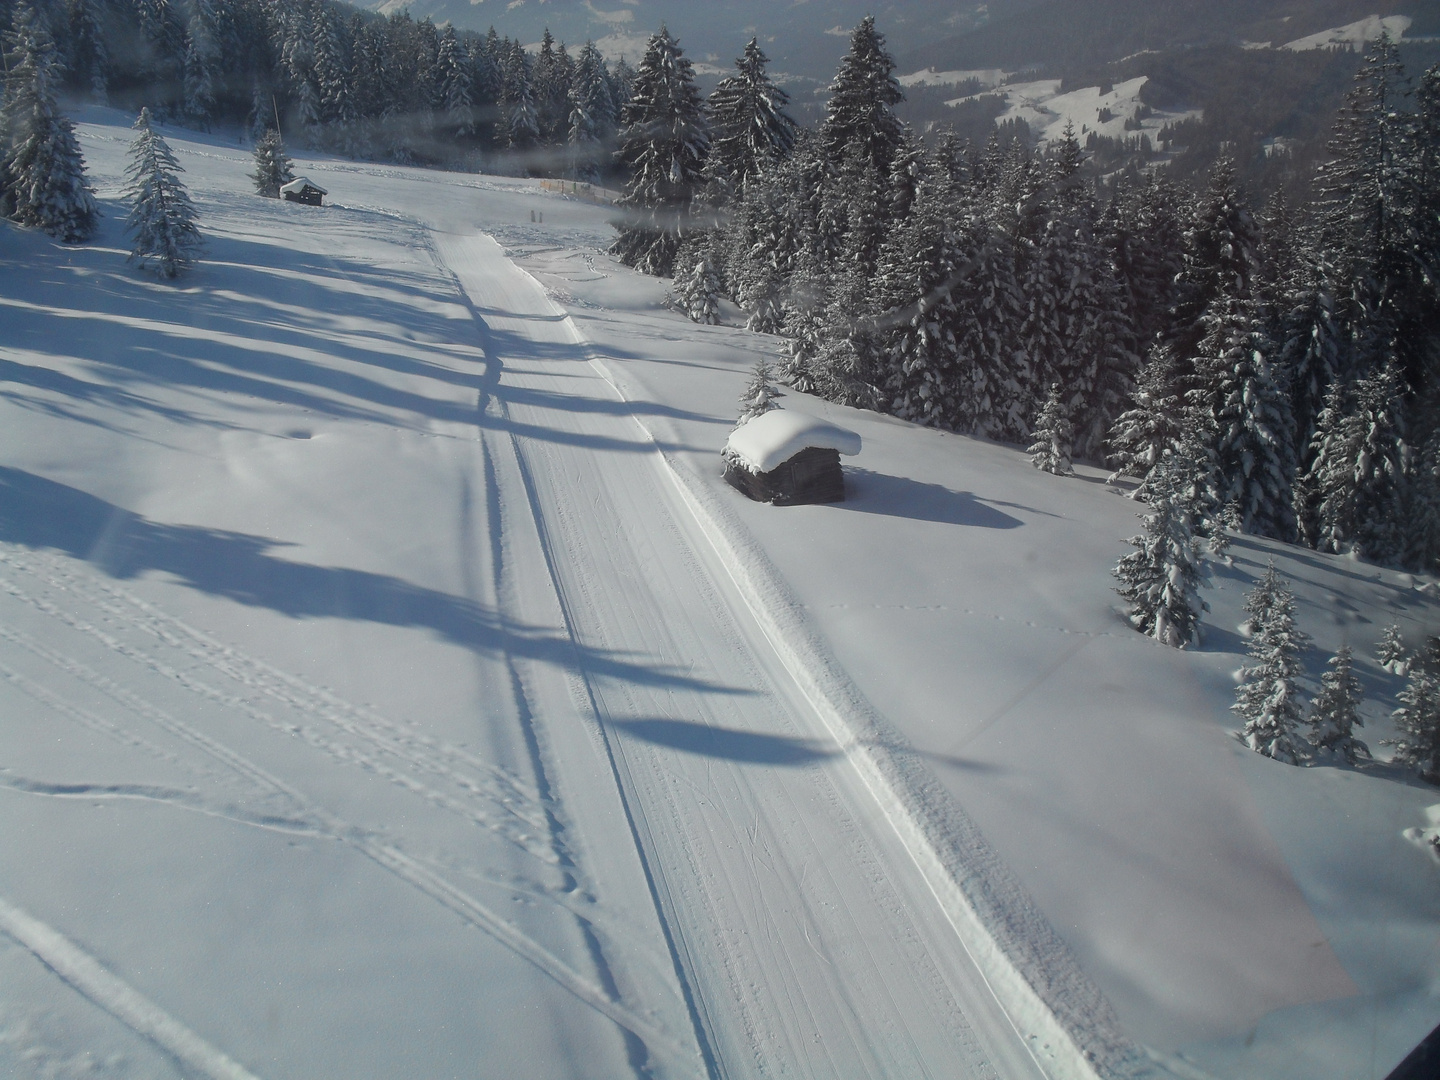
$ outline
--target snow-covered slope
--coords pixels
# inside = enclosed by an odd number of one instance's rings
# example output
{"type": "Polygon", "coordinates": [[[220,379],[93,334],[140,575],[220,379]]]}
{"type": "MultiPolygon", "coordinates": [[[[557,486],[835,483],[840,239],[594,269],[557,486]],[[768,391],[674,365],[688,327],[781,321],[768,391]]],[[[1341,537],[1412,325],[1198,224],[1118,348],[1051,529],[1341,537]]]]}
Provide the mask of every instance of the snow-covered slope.
{"type": "MultiPolygon", "coordinates": [[[[1200,116],[1199,110],[1154,110],[1147,108],[1141,98],[1141,91],[1148,79],[1142,76],[1115,84],[1107,91],[1096,85],[1061,93],[1062,79],[1008,82],[983,92],[1002,96],[1006,106],[996,122],[1023,119],[1042,145],[1061,138],[1068,124],[1082,144],[1090,132],[1112,138],[1126,138],[1146,135],[1153,140],[1165,125],[1200,116]]],[[[953,106],[971,99],[962,97],[946,102],[953,106]]],[[[924,76],[923,71],[910,77],[924,76]]]]}
{"type": "Polygon", "coordinates": [[[1363,52],[1369,44],[1387,35],[1393,40],[1400,42],[1414,21],[1408,16],[1398,15],[1384,17],[1373,15],[1349,24],[1308,35],[1286,43],[1281,47],[1293,51],[1302,51],[1331,48],[1346,48],[1356,52],[1363,52]]]}
{"type": "Polygon", "coordinates": [[[1241,538],[1213,577],[1203,648],[1179,654],[1135,636],[1117,615],[1109,571],[1136,526],[1134,508],[1087,470],[1072,480],[1037,473],[1020,452],[789,394],[786,403],[861,434],[845,504],[780,509],[750,503],[720,481],[719,455],[752,365],[778,342],[729,327],[696,327],[662,306],[665,287],[606,258],[606,210],[513,181],[311,159],[299,164],[333,195],[320,210],[250,196],[245,149],[170,131],[211,243],[204,264],[175,287],[126,267],[115,205],[129,118],[94,112],[80,134],[110,216],[98,242],[72,249],[6,226],[0,260],[0,808],[0,1072],[28,1075],[213,1076],[1049,1076],[1116,1075],[1382,1077],[1437,1020],[1439,865],[1406,838],[1440,796],[1387,767],[1291,769],[1247,752],[1229,735],[1242,594],[1269,558],[1296,583],[1311,679],[1342,640],[1355,643],[1368,696],[1365,736],[1378,753],[1398,684],[1367,653],[1392,619],[1413,638],[1440,628],[1440,607],[1424,583],[1348,561],[1241,538]]]}

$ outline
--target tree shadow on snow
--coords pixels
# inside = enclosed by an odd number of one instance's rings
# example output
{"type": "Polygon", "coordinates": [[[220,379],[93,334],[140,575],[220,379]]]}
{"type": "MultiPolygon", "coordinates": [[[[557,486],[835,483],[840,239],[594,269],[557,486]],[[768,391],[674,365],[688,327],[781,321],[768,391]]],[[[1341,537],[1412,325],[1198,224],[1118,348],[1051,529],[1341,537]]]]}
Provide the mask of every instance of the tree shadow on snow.
{"type": "Polygon", "coordinates": [[[167,574],[188,587],[246,605],[266,608],[294,618],[338,618],[429,630],[448,641],[484,655],[515,655],[636,683],[742,695],[751,691],[719,685],[669,668],[646,664],[614,651],[587,648],[553,629],[519,624],[467,599],[423,588],[397,578],[346,568],[317,566],[284,560],[273,552],[284,545],[267,538],[203,527],[157,523],[72,487],[16,469],[0,466],[0,541],[57,551],[87,561],[115,579],[128,579],[150,571],[167,574]]]}
{"type": "Polygon", "coordinates": [[[969,492],[956,492],[939,485],[847,466],[846,471],[847,495],[845,501],[834,504],[839,509],[941,523],[992,529],[1011,529],[1021,527],[1023,522],[969,492]]]}
{"type": "MultiPolygon", "coordinates": [[[[609,721],[610,725],[646,742],[692,754],[743,763],[788,767],[797,767],[842,756],[846,751],[829,741],[744,731],[696,722],[663,718],[638,718],[609,721]]],[[[997,772],[997,767],[947,754],[929,752],[905,747],[899,749],[902,754],[913,755],[953,768],[974,772],[997,772]]],[[[868,741],[865,745],[883,745],[868,741]]]]}

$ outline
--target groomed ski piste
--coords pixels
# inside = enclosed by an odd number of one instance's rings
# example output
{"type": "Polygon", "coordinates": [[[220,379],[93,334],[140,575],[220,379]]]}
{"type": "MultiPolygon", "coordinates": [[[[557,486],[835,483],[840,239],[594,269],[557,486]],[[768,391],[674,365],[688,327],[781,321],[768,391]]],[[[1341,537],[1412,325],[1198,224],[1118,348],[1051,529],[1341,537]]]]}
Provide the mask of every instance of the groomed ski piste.
{"type": "Polygon", "coordinates": [[[119,193],[131,118],[95,108],[81,113],[80,141],[107,217],[96,241],[72,248],[6,225],[0,251],[0,1074],[51,1077],[1125,1077],[1383,1077],[1440,1019],[1440,866],[1416,835],[1440,818],[1440,792],[1383,763],[1398,679],[1377,666],[1372,647],[1392,621],[1415,642],[1440,628],[1431,582],[1241,536],[1212,571],[1202,647],[1177,653],[1138,636],[1120,618],[1109,572],[1137,529],[1136,508],[1085,467],[1075,479],[1038,473],[1022,452],[787,393],[782,403],[861,434],[844,504],[779,508],[750,503],[720,479],[720,456],[752,365],[781,342],[731,326],[696,326],[663,306],[665,287],[610,260],[608,210],[541,191],[538,182],[304,157],[296,167],[332,193],[322,209],[255,197],[248,147],[167,127],[209,244],[196,271],[171,285],[127,266],[119,193]],[[1258,757],[1232,738],[1243,596],[1270,559],[1295,584],[1312,685],[1339,644],[1355,645],[1374,766],[1293,768],[1258,757]]]}

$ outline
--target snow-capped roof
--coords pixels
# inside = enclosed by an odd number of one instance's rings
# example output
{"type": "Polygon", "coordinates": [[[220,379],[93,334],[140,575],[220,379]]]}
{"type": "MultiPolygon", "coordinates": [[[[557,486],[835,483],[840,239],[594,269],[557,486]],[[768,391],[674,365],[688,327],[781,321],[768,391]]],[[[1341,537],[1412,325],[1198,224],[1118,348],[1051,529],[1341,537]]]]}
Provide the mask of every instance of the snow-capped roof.
{"type": "Polygon", "coordinates": [[[279,190],[282,194],[289,193],[299,194],[308,186],[322,195],[330,194],[326,190],[302,176],[282,186],[279,190]]]}
{"type": "Polygon", "coordinates": [[[726,450],[737,457],[748,467],[759,472],[770,472],[783,462],[806,448],[833,449],[846,456],[858,454],[861,449],[861,438],[859,434],[803,413],[784,409],[775,409],[749,421],[734,431],[727,441],[726,450]]]}

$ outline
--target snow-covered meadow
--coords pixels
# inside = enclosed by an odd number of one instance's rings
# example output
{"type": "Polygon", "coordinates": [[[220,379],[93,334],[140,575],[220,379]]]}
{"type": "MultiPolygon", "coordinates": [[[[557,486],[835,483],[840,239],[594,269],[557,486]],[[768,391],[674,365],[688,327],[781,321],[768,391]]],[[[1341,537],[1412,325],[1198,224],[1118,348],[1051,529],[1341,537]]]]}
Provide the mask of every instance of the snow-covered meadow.
{"type": "Polygon", "coordinates": [[[1440,1018],[1440,863],[1404,833],[1428,825],[1440,792],[1386,766],[1293,768],[1254,755],[1231,737],[1242,598],[1269,559],[1295,585],[1312,689],[1332,650],[1353,643],[1367,695],[1363,736],[1380,757],[1399,680],[1376,665],[1372,646],[1392,621],[1414,641],[1440,628],[1433,585],[1341,558],[1240,537],[1212,575],[1202,646],[1176,653],[1132,633],[1119,616],[1110,572],[1138,521],[1095,469],[1067,479],[1036,472],[1022,452],[787,393],[783,402],[861,434],[844,504],[779,509],[751,503],[720,481],[719,457],[753,361],[777,354],[779,339],[691,323],[662,304],[665,287],[609,260],[607,209],[541,192],[538,183],[314,159],[297,165],[333,195],[322,210],[254,197],[247,148],[167,128],[209,243],[197,271],[169,285],[126,266],[118,193],[130,118],[92,109],[79,134],[107,216],[96,242],[71,248],[7,225],[0,239],[0,649],[0,1069],[25,1075],[224,1076],[1071,1076],[1123,1074],[1381,1078],[1440,1018]]]}

